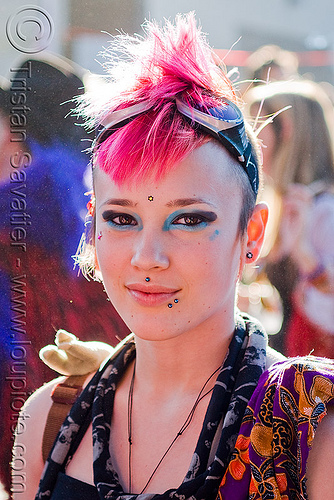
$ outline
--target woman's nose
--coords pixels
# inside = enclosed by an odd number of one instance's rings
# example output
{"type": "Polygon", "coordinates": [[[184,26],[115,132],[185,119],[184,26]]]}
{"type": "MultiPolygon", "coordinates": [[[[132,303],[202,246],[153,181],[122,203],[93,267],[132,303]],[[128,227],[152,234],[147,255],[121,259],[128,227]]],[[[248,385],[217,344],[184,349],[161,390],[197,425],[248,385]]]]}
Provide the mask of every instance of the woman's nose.
{"type": "Polygon", "coordinates": [[[142,269],[146,271],[156,268],[157,269],[166,269],[169,265],[169,259],[166,252],[166,249],[163,243],[163,236],[157,234],[152,232],[146,232],[143,230],[140,236],[136,241],[133,251],[133,255],[130,263],[135,267],[142,269]]]}

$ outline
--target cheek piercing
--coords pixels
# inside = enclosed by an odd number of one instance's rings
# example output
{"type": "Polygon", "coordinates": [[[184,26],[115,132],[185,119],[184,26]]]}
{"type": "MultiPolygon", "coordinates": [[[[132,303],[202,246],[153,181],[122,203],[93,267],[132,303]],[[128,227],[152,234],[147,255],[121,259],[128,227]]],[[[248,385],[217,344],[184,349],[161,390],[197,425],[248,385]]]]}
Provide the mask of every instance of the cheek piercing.
{"type": "Polygon", "coordinates": [[[100,231],[97,237],[99,241],[102,237],[102,232],[100,231]]]}
{"type": "Polygon", "coordinates": [[[150,280],[149,276],[148,278],[147,276],[145,279],[146,282],[149,282],[150,280]]]}
{"type": "Polygon", "coordinates": [[[249,259],[253,258],[253,253],[249,251],[249,252],[246,253],[246,257],[249,259]]]}
{"type": "MultiPolygon", "coordinates": [[[[172,308],[173,306],[173,304],[172,303],[168,303],[168,308],[172,308]]],[[[174,303],[177,304],[179,301],[179,299],[174,299],[174,303]]]]}
{"type": "Polygon", "coordinates": [[[149,196],[148,197],[148,201],[152,202],[154,199],[155,198],[151,195],[149,196]]]}

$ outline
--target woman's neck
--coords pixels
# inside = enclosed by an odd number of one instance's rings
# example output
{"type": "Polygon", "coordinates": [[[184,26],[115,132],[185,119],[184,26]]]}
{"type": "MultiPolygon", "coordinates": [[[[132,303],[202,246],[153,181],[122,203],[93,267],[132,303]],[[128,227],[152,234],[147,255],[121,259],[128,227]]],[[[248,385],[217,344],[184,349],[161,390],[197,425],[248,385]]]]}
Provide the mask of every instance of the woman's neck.
{"type": "Polygon", "coordinates": [[[136,335],[136,384],[146,390],[155,394],[167,394],[171,391],[189,392],[198,390],[198,385],[223,363],[234,331],[235,325],[233,316],[223,327],[215,324],[205,328],[201,326],[183,333],[179,336],[165,340],[145,340],[136,335]]]}

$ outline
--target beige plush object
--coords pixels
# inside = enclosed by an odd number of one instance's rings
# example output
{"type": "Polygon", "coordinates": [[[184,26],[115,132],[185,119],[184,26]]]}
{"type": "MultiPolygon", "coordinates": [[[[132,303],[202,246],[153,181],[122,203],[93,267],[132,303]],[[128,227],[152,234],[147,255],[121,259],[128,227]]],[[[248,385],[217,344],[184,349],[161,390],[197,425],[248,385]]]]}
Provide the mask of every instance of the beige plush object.
{"type": "Polygon", "coordinates": [[[55,345],[48,345],[40,350],[39,355],[45,364],[57,372],[63,375],[84,375],[96,371],[105,359],[114,353],[115,349],[106,343],[95,341],[82,342],[74,335],[64,330],[58,330],[55,337],[55,345]]]}

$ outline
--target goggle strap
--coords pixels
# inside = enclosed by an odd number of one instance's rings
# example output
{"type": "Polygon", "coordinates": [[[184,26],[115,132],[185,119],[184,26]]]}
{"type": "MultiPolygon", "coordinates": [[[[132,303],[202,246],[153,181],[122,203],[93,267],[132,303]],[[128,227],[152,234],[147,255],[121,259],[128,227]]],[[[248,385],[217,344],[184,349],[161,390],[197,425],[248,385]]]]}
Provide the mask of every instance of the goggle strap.
{"type": "Polygon", "coordinates": [[[243,124],[243,119],[233,120],[225,120],[217,118],[207,113],[205,113],[192,107],[178,98],[175,99],[178,111],[185,116],[190,119],[194,122],[202,125],[207,126],[212,130],[218,133],[221,131],[232,129],[239,126],[243,124]]]}

